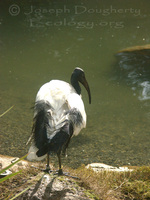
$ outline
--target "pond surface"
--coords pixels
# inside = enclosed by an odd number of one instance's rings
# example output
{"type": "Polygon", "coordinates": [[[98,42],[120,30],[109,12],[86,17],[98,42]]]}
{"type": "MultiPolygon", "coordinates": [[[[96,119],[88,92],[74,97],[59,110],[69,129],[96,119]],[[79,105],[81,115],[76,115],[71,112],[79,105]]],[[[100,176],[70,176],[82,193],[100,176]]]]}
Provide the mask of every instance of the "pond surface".
{"type": "Polygon", "coordinates": [[[90,86],[92,97],[92,104],[89,105],[86,91],[83,88],[82,93],[88,119],[86,128],[76,137],[72,138],[68,151],[68,158],[63,160],[63,164],[73,167],[94,162],[101,162],[117,166],[120,165],[150,165],[150,71],[149,56],[143,56],[137,57],[133,54],[116,53],[120,50],[132,46],[150,44],[150,2],[145,0],[127,0],[101,1],[95,0],[87,2],[83,0],[73,1],[32,1],[19,1],[1,1],[0,10],[0,77],[0,114],[4,113],[9,107],[14,106],[9,112],[0,118],[0,153],[13,156],[22,156],[27,153],[28,149],[26,143],[31,133],[33,110],[30,108],[33,106],[36,94],[41,85],[53,79],[59,79],[69,82],[72,71],[77,66],[83,68],[90,86]]]}

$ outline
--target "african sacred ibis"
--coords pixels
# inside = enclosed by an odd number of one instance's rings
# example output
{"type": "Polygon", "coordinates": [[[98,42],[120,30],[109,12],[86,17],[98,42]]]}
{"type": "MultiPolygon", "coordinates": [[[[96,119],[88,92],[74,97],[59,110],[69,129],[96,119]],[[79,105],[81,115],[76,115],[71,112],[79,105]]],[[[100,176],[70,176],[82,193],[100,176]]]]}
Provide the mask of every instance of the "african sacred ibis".
{"type": "Polygon", "coordinates": [[[34,115],[32,133],[33,137],[33,141],[28,153],[27,159],[31,161],[35,160],[39,161],[44,159],[47,154],[47,163],[46,168],[48,172],[50,170],[49,163],[49,156],[50,152],[54,152],[58,155],[59,167],[58,173],[59,175],[63,174],[61,167],[61,160],[60,156],[61,152],[65,154],[67,148],[71,138],[73,135],[77,135],[81,129],[86,127],[86,115],[85,111],[84,104],[81,97],[81,89],[79,83],[80,81],[86,89],[88,93],[89,99],[89,103],[91,103],[91,96],[90,89],[86,80],[84,72],[81,68],[75,68],[71,76],[71,86],[69,83],[59,80],[52,80],[41,87],[38,92],[36,98],[34,109],[34,115]]]}

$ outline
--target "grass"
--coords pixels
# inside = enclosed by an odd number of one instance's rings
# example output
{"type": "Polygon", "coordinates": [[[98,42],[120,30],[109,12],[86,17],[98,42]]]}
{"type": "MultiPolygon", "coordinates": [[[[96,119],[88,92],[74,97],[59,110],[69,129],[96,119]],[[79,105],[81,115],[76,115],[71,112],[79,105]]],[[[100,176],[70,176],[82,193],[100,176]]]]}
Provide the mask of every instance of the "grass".
{"type": "MultiPolygon", "coordinates": [[[[26,155],[19,159],[13,163],[6,167],[1,170],[0,171],[0,175],[4,173],[5,171],[9,169],[20,161],[24,159],[27,155],[26,153],[26,155]]],[[[1,182],[5,181],[10,178],[16,175],[22,171],[18,171],[18,172],[13,173],[5,177],[0,179],[0,183],[3,183],[1,182]]]]}
{"type": "Polygon", "coordinates": [[[103,171],[99,173],[94,172],[92,169],[86,169],[85,166],[82,166],[76,170],[75,171],[76,174],[81,180],[80,184],[84,187],[93,191],[98,198],[98,199],[103,200],[117,200],[121,199],[130,200],[146,200],[150,199],[150,167],[142,166],[144,167],[137,167],[134,171],[130,172],[121,172],[103,171]]]}
{"type": "Polygon", "coordinates": [[[6,114],[8,112],[14,107],[14,105],[12,106],[3,113],[0,115],[0,118],[6,114]]]}
{"type": "MultiPolygon", "coordinates": [[[[23,191],[27,189],[27,188],[29,189],[32,184],[38,181],[39,176],[39,172],[38,170],[33,168],[31,170],[31,167],[27,167],[26,169],[21,171],[21,172],[14,176],[9,178],[3,182],[1,183],[0,192],[0,199],[6,199],[4,200],[10,199],[14,199],[15,196],[21,191],[23,191]]],[[[40,177],[41,179],[41,176],[40,177]]]]}

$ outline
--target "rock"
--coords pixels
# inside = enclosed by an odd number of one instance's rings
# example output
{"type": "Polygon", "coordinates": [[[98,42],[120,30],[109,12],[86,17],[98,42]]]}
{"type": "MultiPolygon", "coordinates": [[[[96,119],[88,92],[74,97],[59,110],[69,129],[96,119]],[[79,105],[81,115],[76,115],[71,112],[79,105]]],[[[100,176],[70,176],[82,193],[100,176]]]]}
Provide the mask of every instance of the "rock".
{"type": "Polygon", "coordinates": [[[62,177],[54,176],[47,174],[45,174],[37,183],[33,185],[30,189],[17,199],[18,200],[23,200],[21,199],[30,200],[42,200],[40,199],[49,200],[47,199],[54,200],[90,200],[90,198],[86,197],[84,193],[84,189],[76,185],[76,183],[70,179],[66,177],[62,177]]]}
{"type": "Polygon", "coordinates": [[[0,174],[0,178],[2,178],[11,174],[13,173],[9,170],[6,170],[6,171],[0,174]]]}
{"type": "MultiPolygon", "coordinates": [[[[0,170],[8,166],[19,159],[20,158],[7,156],[1,155],[0,155],[0,170]]],[[[11,167],[11,171],[16,172],[22,169],[25,169],[29,164],[30,163],[24,160],[22,160],[20,161],[13,166],[11,167]]]]}
{"type": "MultiPolygon", "coordinates": [[[[83,189],[85,188],[79,186],[75,180],[69,177],[63,176],[58,176],[53,174],[53,173],[49,174],[45,174],[45,173],[40,171],[33,177],[32,177],[25,179],[23,177],[23,183],[20,182],[19,186],[18,188],[18,183],[16,180],[16,187],[15,192],[16,190],[15,196],[24,190],[26,190],[24,193],[17,197],[15,197],[15,199],[20,200],[43,200],[41,199],[47,200],[51,199],[52,200],[91,200],[91,198],[86,196],[86,189],[83,189]]],[[[31,163],[27,161],[23,160],[21,160],[8,170],[15,172],[27,168],[27,166],[31,167],[31,163]]],[[[4,168],[8,166],[13,162],[20,158],[17,158],[0,155],[0,168],[4,168]]],[[[40,164],[38,163],[34,163],[34,166],[38,166],[40,164]]],[[[13,186],[14,187],[15,186],[15,182],[14,181],[13,186]]],[[[7,172],[6,175],[8,175],[7,172]]],[[[4,187],[6,187],[5,184],[4,187]]]]}
{"type": "Polygon", "coordinates": [[[123,53],[135,53],[141,55],[150,56],[150,44],[146,44],[148,45],[136,46],[130,47],[123,49],[119,51],[118,50],[118,54],[123,53]]]}
{"type": "Polygon", "coordinates": [[[101,163],[93,163],[89,164],[85,167],[93,169],[95,172],[107,171],[122,172],[132,171],[132,169],[130,169],[127,167],[119,167],[119,168],[108,165],[101,163]]]}

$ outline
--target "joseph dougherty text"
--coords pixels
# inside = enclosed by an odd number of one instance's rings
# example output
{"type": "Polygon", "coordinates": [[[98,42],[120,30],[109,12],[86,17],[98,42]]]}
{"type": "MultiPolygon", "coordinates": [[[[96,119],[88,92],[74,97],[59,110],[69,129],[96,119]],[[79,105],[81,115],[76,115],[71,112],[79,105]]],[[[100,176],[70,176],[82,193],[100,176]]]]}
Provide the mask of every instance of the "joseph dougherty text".
{"type": "Polygon", "coordinates": [[[48,8],[42,7],[38,8],[34,6],[31,5],[29,9],[28,9],[23,13],[26,15],[35,14],[33,13],[40,14],[49,14],[53,15],[58,16],[62,14],[68,14],[70,13],[78,15],[88,14],[92,15],[93,14],[97,14],[101,15],[106,16],[113,14],[130,14],[136,17],[140,15],[140,9],[131,8],[118,8],[120,9],[113,7],[115,6],[110,5],[109,7],[104,9],[105,8],[91,7],[93,8],[79,5],[75,5],[74,7],[70,8],[68,6],[64,5],[63,7],[59,8],[48,8]]]}

